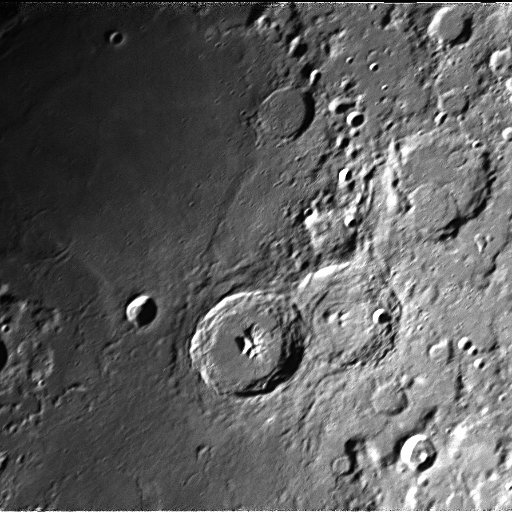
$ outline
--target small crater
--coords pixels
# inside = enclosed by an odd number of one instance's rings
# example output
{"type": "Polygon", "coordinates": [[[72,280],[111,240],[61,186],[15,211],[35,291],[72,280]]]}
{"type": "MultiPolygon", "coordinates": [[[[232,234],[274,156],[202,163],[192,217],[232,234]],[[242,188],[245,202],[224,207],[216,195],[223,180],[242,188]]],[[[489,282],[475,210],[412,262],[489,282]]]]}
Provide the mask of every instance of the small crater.
{"type": "Polygon", "coordinates": [[[344,168],[338,172],[338,186],[343,188],[346,183],[349,183],[353,181],[353,174],[352,170],[347,168],[344,168]]]}
{"type": "Polygon", "coordinates": [[[372,318],[374,324],[377,325],[381,325],[389,323],[391,321],[391,317],[388,312],[384,309],[383,308],[379,308],[373,313],[372,318]]]}
{"type": "Polygon", "coordinates": [[[497,50],[492,53],[489,60],[489,67],[494,74],[498,77],[503,77],[509,73],[512,59],[512,50],[509,48],[505,48],[503,49],[497,50]]]}
{"type": "Polygon", "coordinates": [[[150,297],[146,295],[140,295],[130,300],[130,301],[126,308],[126,317],[129,322],[139,327],[144,327],[150,325],[155,319],[157,315],[158,309],[156,302],[150,297]]]}
{"type": "Polygon", "coordinates": [[[300,36],[295,37],[290,43],[289,51],[289,55],[295,57],[295,58],[299,58],[303,56],[307,53],[308,48],[306,43],[303,42],[300,36]]]}
{"type": "Polygon", "coordinates": [[[354,472],[358,465],[358,458],[359,454],[363,451],[365,443],[363,439],[351,438],[346,441],[344,446],[345,450],[345,455],[348,459],[350,466],[349,472],[354,472]]]}
{"type": "Polygon", "coordinates": [[[4,471],[6,468],[9,462],[9,457],[7,452],[3,451],[1,452],[0,453],[0,473],[4,471]]]}
{"type": "Polygon", "coordinates": [[[434,121],[437,126],[439,126],[443,124],[446,120],[447,119],[447,115],[446,112],[439,112],[435,117],[434,121]]]}
{"type": "Polygon", "coordinates": [[[346,475],[352,472],[353,468],[353,464],[348,455],[345,454],[339,457],[338,457],[332,461],[331,466],[332,470],[335,475],[346,475]]]}
{"type": "Polygon", "coordinates": [[[365,122],[365,118],[364,114],[358,111],[351,111],[347,116],[347,123],[350,127],[354,128],[358,128],[362,126],[365,122]]]}
{"type": "Polygon", "coordinates": [[[460,88],[455,88],[450,90],[439,96],[438,105],[441,111],[454,117],[463,114],[467,111],[469,104],[469,100],[465,92],[460,88]]]}
{"type": "Polygon", "coordinates": [[[451,358],[452,354],[451,345],[447,338],[442,338],[439,342],[432,345],[428,350],[428,354],[431,360],[441,364],[448,363],[451,358]]]}
{"type": "Polygon", "coordinates": [[[312,86],[316,84],[320,79],[321,77],[321,73],[319,70],[315,69],[314,69],[309,73],[308,74],[309,78],[309,82],[310,86],[312,86]]]}
{"type": "Polygon", "coordinates": [[[416,472],[420,472],[424,471],[433,465],[437,456],[434,446],[428,437],[422,434],[416,434],[406,440],[402,446],[400,453],[400,457],[403,463],[411,470],[416,472]]]}
{"type": "Polygon", "coordinates": [[[507,142],[508,142],[512,141],[512,127],[506,127],[502,132],[502,139],[507,142]]]}
{"type": "Polygon", "coordinates": [[[473,343],[472,342],[468,337],[464,336],[458,341],[457,345],[459,349],[466,352],[473,347],[473,343]]]}
{"type": "Polygon", "coordinates": [[[349,108],[354,106],[355,102],[352,98],[346,97],[335,97],[330,101],[328,105],[328,109],[330,113],[336,115],[341,114],[348,110],[349,108]]]}
{"type": "Polygon", "coordinates": [[[106,41],[112,46],[117,47],[123,46],[126,42],[126,37],[122,32],[115,30],[113,30],[106,33],[105,36],[106,41]]]}
{"type": "Polygon", "coordinates": [[[478,348],[475,346],[471,346],[467,351],[470,356],[474,356],[478,354],[478,348]]]}
{"type": "Polygon", "coordinates": [[[375,411],[383,414],[387,416],[393,416],[399,414],[407,408],[408,402],[405,392],[394,382],[388,382],[377,387],[372,396],[372,405],[375,411]]]}
{"type": "Polygon", "coordinates": [[[486,364],[484,359],[482,358],[477,358],[473,363],[473,365],[476,369],[481,370],[485,368],[486,364]]]}
{"type": "Polygon", "coordinates": [[[344,218],[344,225],[349,229],[355,229],[357,226],[357,220],[355,216],[351,214],[347,214],[344,218]]]}

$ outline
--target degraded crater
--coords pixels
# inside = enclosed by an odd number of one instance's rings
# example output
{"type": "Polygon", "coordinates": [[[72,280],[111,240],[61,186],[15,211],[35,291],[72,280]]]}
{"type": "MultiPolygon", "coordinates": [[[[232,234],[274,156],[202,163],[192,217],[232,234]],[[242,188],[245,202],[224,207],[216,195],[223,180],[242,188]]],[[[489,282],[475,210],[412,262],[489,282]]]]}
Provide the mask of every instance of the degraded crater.
{"type": "Polygon", "coordinates": [[[299,286],[297,296],[299,307],[310,320],[312,333],[311,351],[327,357],[331,362],[335,362],[341,367],[346,367],[376,363],[383,359],[393,348],[401,313],[401,306],[394,292],[386,283],[384,277],[375,266],[356,262],[352,265],[343,264],[330,266],[308,275],[299,286]]]}
{"type": "Polygon", "coordinates": [[[428,34],[432,39],[436,39],[440,43],[450,45],[467,42],[471,35],[471,29],[472,19],[471,12],[467,10],[464,6],[459,5],[443,6],[434,15],[428,29],[428,34]]]}
{"type": "Polygon", "coordinates": [[[399,145],[390,144],[388,160],[388,167],[393,170],[392,180],[407,199],[415,218],[415,228],[426,237],[441,238],[452,235],[461,224],[476,216],[484,205],[489,193],[490,177],[490,166],[486,152],[470,146],[467,140],[459,131],[452,127],[440,127],[426,133],[418,133],[405,138],[399,145]]]}
{"type": "Polygon", "coordinates": [[[376,413],[382,414],[386,416],[393,416],[400,413],[408,407],[408,401],[406,393],[398,383],[393,381],[389,381],[378,385],[372,394],[371,401],[372,406],[376,413]]]}
{"type": "Polygon", "coordinates": [[[454,198],[448,186],[437,187],[432,183],[425,183],[414,190],[411,198],[411,202],[414,207],[415,218],[414,221],[415,229],[426,237],[432,236],[437,237],[451,233],[458,217],[458,209],[454,198]]]}
{"type": "Polygon", "coordinates": [[[190,345],[190,355],[193,367],[200,372],[203,381],[220,395],[228,394],[241,395],[262,393],[271,391],[280,383],[290,377],[298,366],[302,355],[303,329],[301,318],[288,303],[284,296],[269,292],[255,291],[238,293],[225,298],[207,313],[199,323],[190,345]]]}
{"type": "Polygon", "coordinates": [[[260,106],[259,111],[259,120],[263,132],[273,138],[280,139],[287,139],[298,135],[310,124],[313,113],[313,108],[311,99],[300,91],[291,87],[284,87],[276,90],[266,97],[260,106]]]}

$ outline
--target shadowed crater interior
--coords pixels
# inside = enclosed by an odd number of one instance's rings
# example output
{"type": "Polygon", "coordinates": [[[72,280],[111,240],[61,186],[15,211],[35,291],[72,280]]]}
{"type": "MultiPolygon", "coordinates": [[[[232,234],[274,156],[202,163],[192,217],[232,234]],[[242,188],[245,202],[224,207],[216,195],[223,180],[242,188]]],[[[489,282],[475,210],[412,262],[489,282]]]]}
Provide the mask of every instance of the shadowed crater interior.
{"type": "Polygon", "coordinates": [[[7,364],[8,360],[8,353],[7,348],[4,342],[0,340],[0,372],[4,369],[7,364]]]}

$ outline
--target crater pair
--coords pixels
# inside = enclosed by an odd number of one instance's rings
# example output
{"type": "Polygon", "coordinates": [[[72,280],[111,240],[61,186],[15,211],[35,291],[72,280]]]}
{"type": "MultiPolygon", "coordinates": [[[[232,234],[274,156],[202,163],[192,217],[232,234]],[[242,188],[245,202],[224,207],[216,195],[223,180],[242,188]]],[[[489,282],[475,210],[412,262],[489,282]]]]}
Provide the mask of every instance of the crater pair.
{"type": "Polygon", "coordinates": [[[385,285],[385,281],[367,265],[349,269],[344,265],[333,265],[307,276],[299,286],[293,298],[271,292],[257,291],[238,293],[225,298],[207,313],[198,325],[190,346],[192,365],[201,375],[204,382],[219,394],[243,395],[268,392],[287,379],[296,371],[302,359],[306,343],[309,352],[314,359],[324,358],[341,368],[379,363],[393,348],[400,315],[400,305],[394,293],[385,285]]]}

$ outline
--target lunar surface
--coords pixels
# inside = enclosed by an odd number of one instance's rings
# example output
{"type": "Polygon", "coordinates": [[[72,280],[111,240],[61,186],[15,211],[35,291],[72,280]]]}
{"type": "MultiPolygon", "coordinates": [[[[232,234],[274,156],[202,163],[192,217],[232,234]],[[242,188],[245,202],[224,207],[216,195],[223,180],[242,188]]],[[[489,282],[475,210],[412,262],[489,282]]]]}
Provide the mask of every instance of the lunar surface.
{"type": "Polygon", "coordinates": [[[46,4],[3,2],[0,6],[0,427],[0,510],[512,510],[512,243],[512,7],[508,4],[438,4],[246,3],[46,4]]]}

